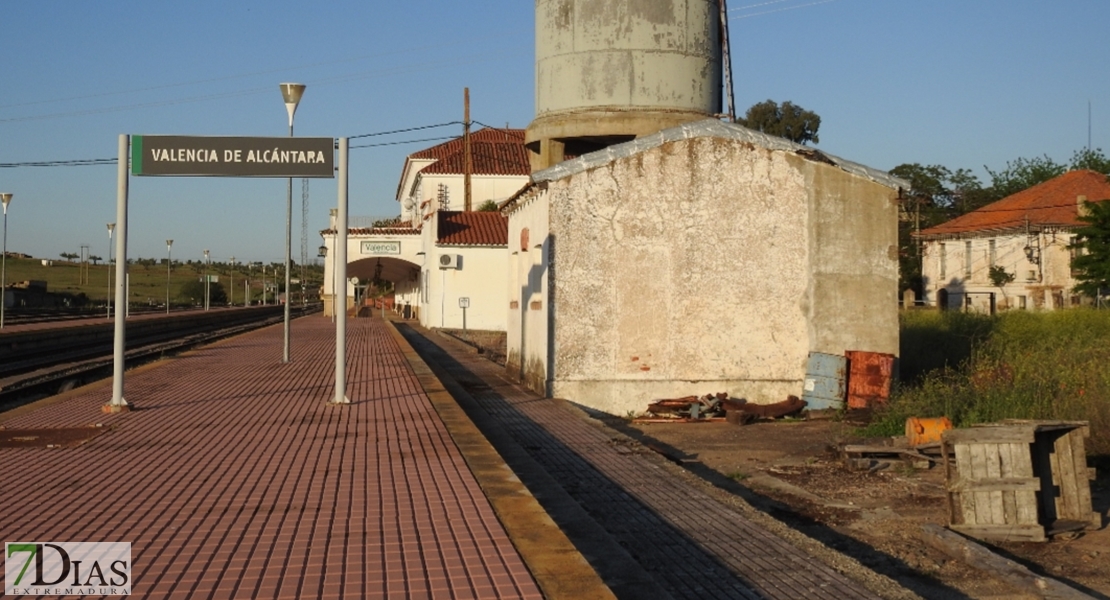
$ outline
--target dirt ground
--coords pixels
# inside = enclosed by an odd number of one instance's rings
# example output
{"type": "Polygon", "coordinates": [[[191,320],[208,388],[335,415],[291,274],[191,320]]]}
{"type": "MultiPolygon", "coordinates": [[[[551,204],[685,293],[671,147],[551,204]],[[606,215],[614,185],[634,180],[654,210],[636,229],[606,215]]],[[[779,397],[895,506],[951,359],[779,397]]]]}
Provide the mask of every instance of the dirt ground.
{"type": "MultiPolygon", "coordinates": [[[[943,469],[894,466],[872,472],[850,470],[833,450],[841,442],[853,441],[854,425],[828,420],[781,420],[738,426],[726,422],[638,424],[615,418],[609,424],[726,491],[737,494],[789,525],[851,556],[927,598],[1039,598],[929,547],[923,540],[921,525],[926,523],[947,524],[943,469]]],[[[992,547],[996,552],[1019,562],[1039,574],[1050,576],[1097,598],[1110,598],[1110,529],[1107,525],[1110,502],[1110,475],[1101,469],[1098,480],[1091,482],[1094,509],[1103,515],[1103,527],[1069,539],[1055,539],[1046,543],[1006,543],[992,547]]]]}

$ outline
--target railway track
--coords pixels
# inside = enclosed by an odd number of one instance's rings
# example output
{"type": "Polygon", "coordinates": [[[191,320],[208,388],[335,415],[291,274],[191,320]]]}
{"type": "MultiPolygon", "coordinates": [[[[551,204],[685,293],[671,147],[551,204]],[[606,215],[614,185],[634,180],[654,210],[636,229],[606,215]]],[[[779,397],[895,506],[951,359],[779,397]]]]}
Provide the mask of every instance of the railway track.
{"type": "MultiPolygon", "coordinates": [[[[111,376],[113,367],[114,323],[106,319],[102,322],[19,331],[7,331],[0,335],[0,411],[8,409],[97,380],[111,376]]],[[[284,317],[284,307],[279,305],[183,314],[127,321],[126,366],[129,368],[212,341],[281,322],[284,317]]],[[[290,307],[294,318],[319,311],[318,306],[290,307]]]]}

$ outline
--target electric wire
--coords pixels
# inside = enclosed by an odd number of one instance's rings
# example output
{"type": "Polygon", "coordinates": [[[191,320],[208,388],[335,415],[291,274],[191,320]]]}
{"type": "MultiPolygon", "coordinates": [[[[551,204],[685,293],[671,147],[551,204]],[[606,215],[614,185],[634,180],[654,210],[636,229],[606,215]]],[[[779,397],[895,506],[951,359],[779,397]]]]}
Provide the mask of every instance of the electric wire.
{"type": "Polygon", "coordinates": [[[728,13],[746,10],[770,5],[778,4],[791,0],[770,0],[770,1],[739,7],[728,9],[728,13]]]}
{"type": "Polygon", "coordinates": [[[348,139],[355,139],[369,137],[388,135],[392,134],[430,129],[454,125],[462,124],[462,121],[454,121],[445,123],[413,127],[388,131],[378,132],[348,136],[348,139]]]}
{"type": "Polygon", "coordinates": [[[797,9],[819,5],[833,2],[837,0],[820,0],[820,1],[799,5],[759,12],[740,15],[728,18],[730,20],[736,20],[777,13],[797,9]]]}
{"type": "MultiPolygon", "coordinates": [[[[114,165],[118,162],[117,158],[98,158],[96,159],[83,159],[15,162],[7,163],[0,163],[0,168],[39,167],[61,167],[114,165]]],[[[379,136],[430,129],[447,126],[461,124],[460,120],[444,123],[386,131],[369,133],[352,136],[349,139],[379,136]]],[[[380,146],[399,145],[413,143],[454,139],[459,136],[449,136],[445,137],[428,138],[354,146],[350,148],[363,148],[380,146]]]]}
{"type": "MultiPolygon", "coordinates": [[[[159,100],[127,105],[121,105],[90,109],[16,117],[0,118],[0,124],[44,120],[59,118],[95,115],[139,109],[152,108],[246,96],[272,93],[272,86],[266,86],[167,100],[159,100]]],[[[486,61],[490,55],[504,61],[506,55],[502,52],[490,52],[461,57],[443,61],[432,61],[421,63],[394,66],[389,68],[337,76],[307,81],[306,84],[315,87],[325,85],[331,85],[364,79],[383,77],[401,74],[409,74],[419,71],[454,67],[486,61]]]]}
{"type": "Polygon", "coordinates": [[[400,145],[423,142],[461,139],[461,136],[448,136],[444,137],[429,138],[392,142],[388,142],[351,146],[349,146],[350,149],[367,148],[400,145]]]}
{"type": "Polygon", "coordinates": [[[382,58],[399,54],[408,55],[416,51],[438,49],[470,43],[461,41],[413,48],[381,53],[364,55],[335,60],[315,62],[274,69],[195,80],[125,90],[111,91],[68,97],[9,104],[0,104],[0,109],[82,100],[104,97],[136,94],[167,89],[248,78],[300,70],[304,69],[359,61],[376,58],[382,58]]]}
{"type": "Polygon", "coordinates": [[[520,129],[514,129],[500,128],[489,125],[473,119],[471,122],[486,128],[498,131],[519,139],[525,139],[520,129]]]}

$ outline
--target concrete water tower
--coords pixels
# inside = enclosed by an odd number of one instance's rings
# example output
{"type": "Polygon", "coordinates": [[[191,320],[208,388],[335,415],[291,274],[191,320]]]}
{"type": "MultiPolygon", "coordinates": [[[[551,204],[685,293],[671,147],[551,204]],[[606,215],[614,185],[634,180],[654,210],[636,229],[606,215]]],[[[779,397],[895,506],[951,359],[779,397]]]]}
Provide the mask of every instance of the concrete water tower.
{"type": "Polygon", "coordinates": [[[717,0],[536,0],[536,117],[525,132],[534,172],[562,161],[565,155],[579,155],[693,120],[697,120],[721,113],[721,71],[720,8],[717,0]]]}

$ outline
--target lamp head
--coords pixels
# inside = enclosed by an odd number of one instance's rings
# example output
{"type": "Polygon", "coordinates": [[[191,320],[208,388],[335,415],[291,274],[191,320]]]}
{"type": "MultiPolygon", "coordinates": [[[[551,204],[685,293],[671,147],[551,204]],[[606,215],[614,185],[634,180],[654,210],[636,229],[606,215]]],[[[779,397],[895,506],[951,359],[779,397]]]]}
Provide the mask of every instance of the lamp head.
{"type": "Polygon", "coordinates": [[[8,206],[12,199],[13,195],[12,193],[8,193],[0,193],[0,203],[2,203],[3,209],[5,215],[8,206]]]}
{"type": "Polygon", "coordinates": [[[287,110],[289,118],[289,126],[292,127],[293,123],[294,114],[306,87],[304,84],[294,83],[281,83],[279,85],[287,110]]]}
{"type": "Polygon", "coordinates": [[[326,257],[328,253],[328,249],[326,245],[321,245],[318,249],[318,256],[321,257],[326,257]]]}
{"type": "Polygon", "coordinates": [[[109,237],[111,238],[113,233],[116,226],[116,224],[114,223],[109,223],[108,222],[107,227],[109,233],[109,237]]]}
{"type": "Polygon", "coordinates": [[[166,241],[168,251],[171,248],[174,240],[170,239],[167,239],[166,241]]]}

